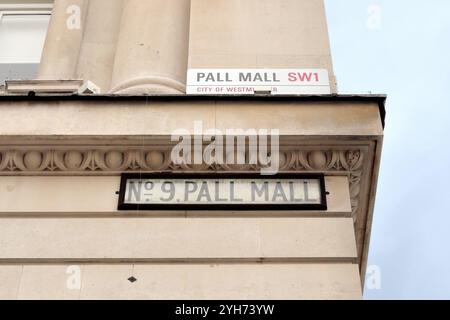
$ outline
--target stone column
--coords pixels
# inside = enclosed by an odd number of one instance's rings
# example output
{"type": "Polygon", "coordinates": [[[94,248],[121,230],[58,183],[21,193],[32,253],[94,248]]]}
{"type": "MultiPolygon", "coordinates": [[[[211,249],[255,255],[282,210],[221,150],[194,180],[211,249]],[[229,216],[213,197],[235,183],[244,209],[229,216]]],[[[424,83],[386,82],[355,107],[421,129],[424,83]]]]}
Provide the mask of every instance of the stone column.
{"type": "Polygon", "coordinates": [[[267,68],[282,69],[286,68],[327,69],[329,74],[331,90],[334,94],[336,90],[324,3],[323,0],[213,0],[192,0],[189,52],[189,68],[267,68]]]}
{"type": "Polygon", "coordinates": [[[54,2],[54,7],[45,43],[40,65],[38,78],[49,80],[74,79],[83,35],[84,23],[88,0],[59,0],[54,2]]]}
{"type": "Polygon", "coordinates": [[[102,93],[109,92],[110,88],[115,56],[117,41],[120,29],[120,24],[123,6],[123,0],[94,0],[89,2],[86,19],[85,30],[76,73],[77,78],[91,81],[100,87],[102,93]]]}
{"type": "Polygon", "coordinates": [[[124,0],[124,6],[115,60],[111,92],[123,94],[179,94],[185,92],[185,87],[188,53],[190,0],[124,0]]]}

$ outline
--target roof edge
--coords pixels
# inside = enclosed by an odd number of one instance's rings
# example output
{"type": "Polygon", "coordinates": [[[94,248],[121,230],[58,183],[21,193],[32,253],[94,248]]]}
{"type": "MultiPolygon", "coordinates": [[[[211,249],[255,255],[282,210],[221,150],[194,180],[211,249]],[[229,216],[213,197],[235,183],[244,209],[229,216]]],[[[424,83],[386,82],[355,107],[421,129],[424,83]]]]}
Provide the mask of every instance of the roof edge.
{"type": "Polygon", "coordinates": [[[106,94],[92,94],[88,95],[68,94],[40,94],[36,95],[33,91],[26,95],[20,95],[0,94],[0,102],[27,101],[25,102],[54,101],[143,101],[147,102],[156,101],[242,101],[261,102],[274,101],[281,102],[285,101],[290,102],[294,101],[305,102],[358,102],[375,103],[379,105],[380,116],[383,128],[385,127],[385,123],[386,111],[385,106],[387,98],[386,94],[342,94],[320,95],[128,95],[106,94]]]}

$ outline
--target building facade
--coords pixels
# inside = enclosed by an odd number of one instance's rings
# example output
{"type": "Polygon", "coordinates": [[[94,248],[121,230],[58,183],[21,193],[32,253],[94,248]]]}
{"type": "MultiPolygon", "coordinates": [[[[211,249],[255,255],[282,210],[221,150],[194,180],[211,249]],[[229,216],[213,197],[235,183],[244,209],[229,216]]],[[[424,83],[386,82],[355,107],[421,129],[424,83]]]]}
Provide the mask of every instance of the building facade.
{"type": "MultiPolygon", "coordinates": [[[[51,16],[37,74],[30,79],[8,79],[0,94],[0,298],[14,299],[361,299],[367,259],[383,136],[385,97],[376,95],[338,95],[333,71],[324,4],[321,0],[57,0],[43,3],[12,4],[15,14],[51,8],[51,16]],[[195,139],[201,137],[201,154],[208,147],[207,128],[222,132],[232,129],[248,131],[277,130],[277,171],[290,177],[323,177],[326,208],[296,207],[278,209],[271,206],[221,206],[213,199],[206,210],[194,205],[189,208],[180,203],[171,206],[169,210],[137,206],[132,209],[120,209],[124,173],[151,179],[165,173],[170,181],[177,174],[188,174],[191,179],[217,179],[230,175],[233,184],[246,175],[257,181],[264,166],[261,161],[195,162],[195,153],[183,153],[184,162],[173,161],[174,133],[183,129],[195,139]],[[250,82],[264,83],[244,93],[227,78],[232,72],[256,76],[250,82]],[[300,70],[325,77],[325,84],[304,84],[300,70]],[[289,71],[291,81],[302,80],[302,86],[280,85],[282,73],[289,71]],[[292,87],[299,92],[284,94],[285,87],[292,87]],[[273,78],[257,79],[262,73],[273,78]]],[[[246,138],[244,152],[223,150],[224,158],[249,160],[251,138],[246,138]]]]}

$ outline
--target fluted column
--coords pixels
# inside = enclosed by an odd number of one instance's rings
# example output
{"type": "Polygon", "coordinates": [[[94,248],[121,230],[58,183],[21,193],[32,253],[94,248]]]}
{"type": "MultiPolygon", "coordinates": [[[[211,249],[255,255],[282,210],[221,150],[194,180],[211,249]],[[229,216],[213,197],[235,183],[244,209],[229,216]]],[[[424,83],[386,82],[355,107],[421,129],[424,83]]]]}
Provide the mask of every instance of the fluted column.
{"type": "Polygon", "coordinates": [[[185,92],[185,84],[188,54],[189,22],[190,0],[124,0],[124,5],[119,37],[116,53],[111,92],[125,94],[144,94],[161,93],[176,94],[185,92]]]}
{"type": "Polygon", "coordinates": [[[53,12],[49,26],[40,65],[38,78],[41,79],[59,80],[64,79],[74,79],[80,50],[83,37],[84,21],[88,0],[56,0],[54,4],[53,12]]]}
{"type": "Polygon", "coordinates": [[[123,0],[90,0],[88,7],[85,28],[85,32],[78,61],[78,65],[76,75],[78,79],[89,80],[96,84],[101,90],[101,92],[108,92],[110,88],[115,56],[116,47],[118,38],[123,6],[123,0]]]}

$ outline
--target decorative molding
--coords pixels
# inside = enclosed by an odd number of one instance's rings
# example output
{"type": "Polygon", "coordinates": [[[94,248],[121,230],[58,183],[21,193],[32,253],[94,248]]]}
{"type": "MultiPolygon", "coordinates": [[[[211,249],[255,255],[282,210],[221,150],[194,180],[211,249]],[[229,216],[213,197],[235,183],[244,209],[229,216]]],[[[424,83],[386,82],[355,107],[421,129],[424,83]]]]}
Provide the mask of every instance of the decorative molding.
{"type": "MultiPolygon", "coordinates": [[[[258,171],[262,166],[258,164],[254,165],[206,164],[201,165],[179,164],[173,164],[170,159],[171,146],[165,147],[132,148],[126,147],[56,147],[52,148],[28,147],[21,146],[6,149],[0,148],[0,175],[13,175],[19,173],[31,175],[42,174],[49,175],[63,173],[67,175],[84,175],[107,174],[113,175],[129,171],[164,171],[168,170],[181,171],[258,171]]],[[[307,151],[295,147],[291,149],[280,150],[280,171],[309,171],[313,172],[334,171],[339,171],[351,173],[359,172],[362,166],[365,152],[357,147],[353,149],[329,150],[316,149],[309,147],[307,151]]]]}

